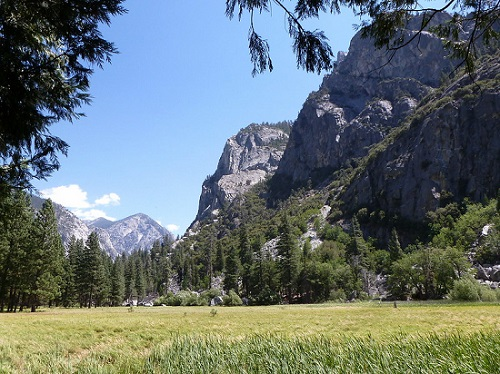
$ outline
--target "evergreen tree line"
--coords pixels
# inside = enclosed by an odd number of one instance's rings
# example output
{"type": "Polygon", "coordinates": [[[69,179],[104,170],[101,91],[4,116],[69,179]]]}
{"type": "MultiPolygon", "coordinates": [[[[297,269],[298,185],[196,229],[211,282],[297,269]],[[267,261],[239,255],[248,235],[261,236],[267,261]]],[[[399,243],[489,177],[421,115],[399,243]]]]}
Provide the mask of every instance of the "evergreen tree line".
{"type": "Polygon", "coordinates": [[[33,211],[28,194],[18,190],[0,201],[0,311],[16,312],[28,307],[33,311],[40,305],[72,307],[113,306],[121,305],[127,300],[142,300],[148,295],[165,294],[168,286],[170,277],[169,248],[158,241],[147,251],[137,250],[128,256],[123,255],[113,259],[100,248],[98,233],[92,232],[86,240],[71,238],[68,248],[64,248],[57,226],[57,221],[51,200],[46,200],[38,212],[33,211]]]}

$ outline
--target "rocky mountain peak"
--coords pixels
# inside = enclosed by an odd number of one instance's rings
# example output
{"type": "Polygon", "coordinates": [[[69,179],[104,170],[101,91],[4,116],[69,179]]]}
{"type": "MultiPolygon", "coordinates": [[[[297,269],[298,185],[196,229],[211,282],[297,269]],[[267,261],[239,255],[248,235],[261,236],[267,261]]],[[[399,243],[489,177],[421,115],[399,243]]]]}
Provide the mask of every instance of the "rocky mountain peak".
{"type": "Polygon", "coordinates": [[[193,224],[209,216],[227,202],[231,201],[237,196],[247,191],[250,187],[272,175],[277,168],[288,140],[291,124],[286,121],[275,125],[265,124],[252,124],[241,130],[235,135],[228,139],[218,163],[215,173],[204,181],[199,202],[198,214],[193,224]]]}
{"type": "MultiPolygon", "coordinates": [[[[151,248],[154,242],[158,240],[162,241],[166,237],[172,238],[172,234],[165,228],[145,214],[139,213],[118,221],[111,221],[103,218],[99,218],[90,222],[85,222],[64,207],[56,203],[53,203],[58,224],[58,228],[66,249],[73,235],[76,239],[82,239],[86,241],[91,232],[96,231],[99,237],[101,249],[113,257],[123,254],[129,254],[133,251],[139,249],[147,249],[151,248]]],[[[32,203],[35,209],[39,209],[43,203],[43,199],[32,195],[32,203]]]]}
{"type": "Polygon", "coordinates": [[[88,226],[96,228],[100,228],[105,229],[109,228],[113,223],[113,221],[111,221],[102,217],[101,217],[94,220],[88,222],[88,226]]]}

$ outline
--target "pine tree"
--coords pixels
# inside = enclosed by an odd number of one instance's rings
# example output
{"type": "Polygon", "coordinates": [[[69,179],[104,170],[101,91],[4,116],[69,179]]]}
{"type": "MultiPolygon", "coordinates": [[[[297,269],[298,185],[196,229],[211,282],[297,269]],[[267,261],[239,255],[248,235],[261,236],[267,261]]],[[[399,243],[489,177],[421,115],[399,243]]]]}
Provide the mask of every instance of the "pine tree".
{"type": "Polygon", "coordinates": [[[146,294],[146,281],[144,271],[144,266],[141,258],[138,252],[135,256],[134,267],[135,265],[135,284],[138,300],[144,299],[144,298],[146,294]]]}
{"type": "MultiPolygon", "coordinates": [[[[80,307],[84,306],[86,298],[86,282],[84,282],[85,278],[85,265],[84,261],[83,256],[85,249],[85,244],[83,239],[75,239],[73,238],[68,249],[68,259],[70,264],[69,268],[72,273],[73,280],[73,285],[75,292],[75,296],[73,300],[78,302],[80,307]]],[[[68,295],[68,300],[71,304],[72,300],[71,295],[68,295]]],[[[68,292],[71,292],[71,283],[69,286],[70,288],[68,292]]]]}
{"type": "Polygon", "coordinates": [[[150,251],[142,250],[142,249],[138,251],[138,257],[140,257],[140,261],[142,265],[142,270],[144,286],[144,295],[148,295],[154,292],[153,268],[152,262],[150,254],[150,251]]]}
{"type": "Polygon", "coordinates": [[[110,256],[105,252],[101,250],[101,260],[100,273],[99,277],[100,281],[98,285],[95,305],[98,306],[111,305],[111,274],[112,270],[113,262],[110,256]]]}
{"type": "Polygon", "coordinates": [[[351,261],[354,267],[363,266],[364,261],[366,257],[368,251],[366,242],[363,237],[363,233],[360,227],[359,221],[356,216],[353,216],[352,221],[352,242],[350,248],[349,254],[351,257],[351,261]]]}
{"type": "Polygon", "coordinates": [[[228,253],[226,261],[225,275],[224,280],[224,289],[228,292],[232,290],[238,293],[238,283],[240,272],[240,266],[238,254],[237,249],[233,246],[231,246],[228,253]]]}
{"type": "Polygon", "coordinates": [[[90,234],[87,240],[83,251],[79,257],[78,266],[79,269],[78,274],[78,281],[79,287],[82,292],[83,300],[83,304],[90,308],[96,301],[97,295],[102,284],[103,270],[103,266],[98,235],[95,231],[90,234]]]}
{"type": "Polygon", "coordinates": [[[241,267],[242,291],[244,295],[248,296],[249,291],[252,262],[253,261],[252,250],[250,243],[247,230],[245,226],[240,228],[239,247],[239,255],[241,267]]]}
{"type": "Polygon", "coordinates": [[[159,241],[154,243],[152,248],[150,252],[151,254],[152,267],[153,279],[153,292],[156,292],[160,295],[166,295],[170,283],[170,279],[172,275],[172,266],[169,254],[169,244],[160,245],[159,241]]]}
{"type": "Polygon", "coordinates": [[[163,250],[160,241],[155,241],[152,247],[149,252],[151,264],[151,273],[153,288],[158,291],[161,287],[162,280],[161,279],[161,273],[162,273],[160,265],[162,258],[163,254],[163,250]]]}
{"type": "Polygon", "coordinates": [[[62,278],[64,271],[64,249],[61,237],[58,231],[54,209],[51,200],[46,200],[37,214],[33,225],[30,250],[26,263],[27,267],[27,293],[26,297],[33,313],[37,309],[35,308],[43,303],[50,303],[61,295],[62,278]]]}
{"type": "Polygon", "coordinates": [[[297,288],[297,283],[300,272],[300,255],[296,237],[294,236],[292,226],[286,213],[283,217],[280,229],[280,236],[278,246],[278,252],[279,258],[278,262],[281,279],[281,286],[287,297],[288,302],[292,302],[294,294],[297,288]]]}
{"type": "Polygon", "coordinates": [[[125,296],[128,301],[132,302],[133,298],[137,296],[135,285],[136,273],[136,269],[134,261],[132,256],[128,256],[130,257],[124,259],[125,267],[125,296]]]}
{"type": "Polygon", "coordinates": [[[16,191],[4,198],[0,199],[0,299],[0,312],[7,306],[7,311],[15,312],[21,301],[27,280],[26,277],[27,266],[26,261],[29,255],[30,239],[30,233],[33,222],[33,212],[27,195],[22,191],[16,191]]]}
{"type": "Polygon", "coordinates": [[[123,258],[119,256],[115,260],[112,266],[111,277],[111,283],[110,300],[112,306],[118,306],[122,303],[125,298],[125,282],[124,267],[123,258]]]}
{"type": "Polygon", "coordinates": [[[216,244],[216,252],[214,268],[215,272],[221,272],[224,270],[225,266],[225,257],[224,248],[221,240],[218,240],[216,244]]]}
{"type": "Polygon", "coordinates": [[[390,258],[391,263],[392,263],[398,260],[403,257],[403,252],[400,244],[398,234],[396,229],[392,227],[391,234],[389,240],[388,247],[390,258]]]}
{"type": "Polygon", "coordinates": [[[77,298],[76,275],[77,254],[76,253],[77,242],[76,237],[72,236],[69,244],[66,257],[64,263],[64,268],[60,300],[64,307],[70,307],[76,302],[77,298]]]}
{"type": "Polygon", "coordinates": [[[358,292],[364,288],[366,290],[368,287],[368,279],[366,275],[367,264],[368,246],[364,239],[362,230],[361,230],[359,222],[356,216],[353,216],[352,221],[352,239],[348,250],[349,260],[351,267],[353,281],[351,287],[353,291],[351,296],[356,297],[358,292]]]}

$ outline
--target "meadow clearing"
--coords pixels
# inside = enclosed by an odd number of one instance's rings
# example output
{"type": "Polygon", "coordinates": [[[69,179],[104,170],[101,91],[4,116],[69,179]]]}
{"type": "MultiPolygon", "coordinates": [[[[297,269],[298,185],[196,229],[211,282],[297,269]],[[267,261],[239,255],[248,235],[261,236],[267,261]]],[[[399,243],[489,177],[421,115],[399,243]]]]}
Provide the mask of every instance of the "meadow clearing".
{"type": "Polygon", "coordinates": [[[76,309],[43,309],[35,313],[0,314],[0,373],[463,373],[500,372],[500,304],[400,303],[396,309],[392,303],[373,303],[353,304],[294,305],[257,307],[156,307],[76,309]]]}

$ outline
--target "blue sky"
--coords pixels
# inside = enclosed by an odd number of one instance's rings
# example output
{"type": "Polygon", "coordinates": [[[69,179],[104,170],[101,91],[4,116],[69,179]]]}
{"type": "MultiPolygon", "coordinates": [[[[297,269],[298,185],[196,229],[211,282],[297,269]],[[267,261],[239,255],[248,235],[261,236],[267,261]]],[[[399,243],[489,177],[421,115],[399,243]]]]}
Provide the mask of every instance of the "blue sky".
{"type": "MultiPolygon", "coordinates": [[[[318,89],[323,77],[297,69],[286,29],[286,21],[279,8],[255,18],[255,29],[269,42],[275,71],[252,77],[248,48],[248,15],[240,21],[225,18],[225,1],[187,0],[129,0],[124,3],[129,13],[113,19],[110,27],[102,29],[105,37],[116,44],[120,52],[104,70],[96,70],[91,81],[92,106],[82,108],[86,116],[72,124],[62,123],[52,126],[52,133],[70,144],[69,157],[61,157],[61,168],[45,181],[37,181],[34,186],[46,196],[64,205],[82,218],[90,219],[102,216],[112,219],[121,219],[136,213],[145,213],[181,236],[196,215],[202,183],[206,176],[214,172],[226,140],[251,123],[272,122],[295,119],[309,93],[318,89]]],[[[324,29],[334,51],[347,51],[350,39],[354,34],[353,25],[359,22],[348,9],[340,15],[327,15],[318,21],[309,22],[310,29],[324,29]]]]}

